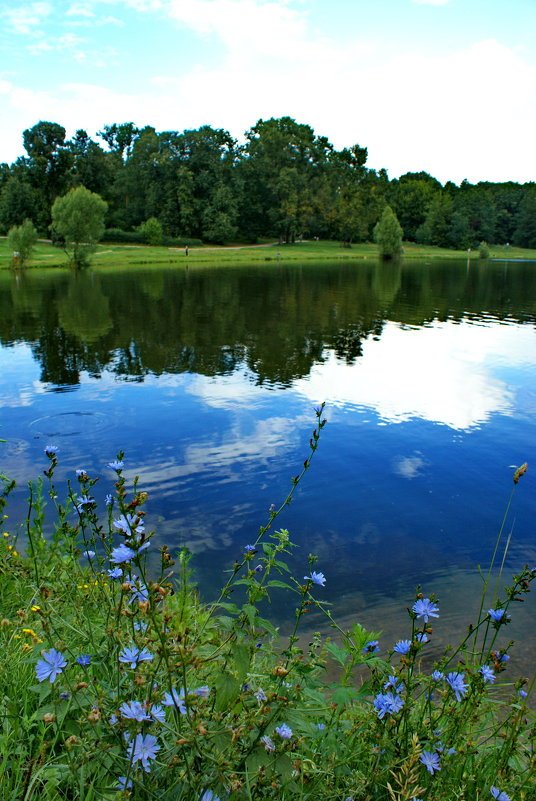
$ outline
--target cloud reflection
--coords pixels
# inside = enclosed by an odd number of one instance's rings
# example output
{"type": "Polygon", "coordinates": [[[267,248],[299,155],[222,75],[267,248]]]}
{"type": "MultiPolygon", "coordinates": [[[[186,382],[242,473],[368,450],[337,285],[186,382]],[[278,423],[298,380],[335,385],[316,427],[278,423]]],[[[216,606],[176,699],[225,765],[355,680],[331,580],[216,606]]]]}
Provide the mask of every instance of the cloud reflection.
{"type": "Polygon", "coordinates": [[[483,424],[495,413],[512,414],[514,410],[514,392],[498,374],[502,370],[534,365],[536,352],[534,330],[528,326],[512,325],[485,326],[463,323],[438,323],[427,328],[405,329],[393,323],[387,323],[379,340],[367,340],[364,344],[362,357],[352,366],[340,362],[331,354],[324,364],[315,365],[309,377],[295,382],[297,391],[316,402],[324,399],[332,406],[354,405],[373,409],[384,422],[398,423],[418,418],[446,425],[457,430],[467,430],[483,424]]]}

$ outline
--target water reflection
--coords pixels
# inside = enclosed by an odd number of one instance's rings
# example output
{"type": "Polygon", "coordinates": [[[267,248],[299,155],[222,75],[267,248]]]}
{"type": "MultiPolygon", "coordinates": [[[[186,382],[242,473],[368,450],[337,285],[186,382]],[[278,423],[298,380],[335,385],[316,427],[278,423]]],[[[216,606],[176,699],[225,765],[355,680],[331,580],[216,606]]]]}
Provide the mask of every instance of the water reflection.
{"type": "MultiPolygon", "coordinates": [[[[126,477],[149,491],[148,520],[158,543],[187,544],[196,554],[196,573],[206,596],[265,519],[270,504],[282,500],[302,463],[313,424],[312,406],[325,399],[329,423],[312,469],[280,524],[290,530],[298,547],[291,563],[298,577],[305,574],[308,552],[316,553],[328,580],[324,595],[342,614],[359,615],[366,609],[405,608],[417,582],[434,591],[438,582],[454,597],[470,571],[490,554],[511,484],[511,465],[529,460],[536,433],[536,281],[533,265],[452,262],[383,265],[368,263],[190,270],[188,277],[177,267],[151,271],[70,273],[35,271],[17,277],[0,273],[0,371],[4,472],[16,478],[22,488],[14,501],[22,513],[26,494],[24,484],[44,467],[43,448],[53,438],[60,447],[59,483],[82,467],[101,479],[94,489],[101,500],[114,482],[105,466],[121,448],[126,450],[126,477]]],[[[536,506],[533,476],[529,470],[516,500],[516,518],[508,566],[536,562],[533,528],[536,506]]],[[[287,606],[275,597],[272,612],[283,620],[287,606]]]]}

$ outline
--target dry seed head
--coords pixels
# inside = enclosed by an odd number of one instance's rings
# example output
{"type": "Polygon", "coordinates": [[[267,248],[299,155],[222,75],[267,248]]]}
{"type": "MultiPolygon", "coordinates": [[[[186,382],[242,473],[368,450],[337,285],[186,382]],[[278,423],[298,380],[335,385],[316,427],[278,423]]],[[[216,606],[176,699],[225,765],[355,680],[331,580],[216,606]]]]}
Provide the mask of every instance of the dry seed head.
{"type": "Polygon", "coordinates": [[[520,477],[526,473],[528,469],[528,464],[529,463],[525,462],[515,471],[513,478],[514,484],[518,483],[520,477]]]}
{"type": "Polygon", "coordinates": [[[52,723],[55,719],[55,715],[52,713],[47,713],[43,715],[43,721],[48,724],[52,723]]]}

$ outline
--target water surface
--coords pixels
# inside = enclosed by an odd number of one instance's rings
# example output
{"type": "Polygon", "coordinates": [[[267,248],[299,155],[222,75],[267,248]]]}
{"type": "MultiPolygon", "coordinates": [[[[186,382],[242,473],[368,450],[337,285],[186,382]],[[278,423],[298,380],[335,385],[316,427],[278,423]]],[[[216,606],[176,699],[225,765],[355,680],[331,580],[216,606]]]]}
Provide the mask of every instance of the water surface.
{"type": "MultiPolygon", "coordinates": [[[[327,424],[312,467],[281,521],[297,546],[291,562],[298,579],[308,572],[307,554],[314,553],[328,581],[321,594],[345,620],[383,628],[386,646],[403,635],[404,614],[417,584],[440,596],[442,612],[436,642],[443,643],[470,621],[468,606],[477,600],[480,584],[475,565],[487,565],[512,485],[513,466],[533,461],[536,427],[536,272],[534,264],[450,261],[385,265],[368,262],[191,269],[178,268],[125,271],[34,271],[0,275],[0,369],[3,472],[15,477],[20,485],[11,516],[23,515],[26,482],[46,466],[43,449],[50,442],[60,447],[60,478],[72,479],[78,467],[102,478],[96,488],[101,500],[114,482],[106,463],[125,450],[126,475],[150,493],[146,519],[159,544],[186,545],[195,553],[194,567],[203,596],[211,598],[225,571],[266,520],[268,507],[284,498],[306,455],[317,403],[325,400],[327,424]]],[[[536,563],[536,480],[530,469],[518,489],[506,533],[513,532],[506,563],[509,570],[536,563]]],[[[529,601],[509,634],[522,637],[523,668],[534,656],[535,603],[529,601]]],[[[288,604],[274,597],[272,614],[284,628],[289,619],[288,604]]]]}

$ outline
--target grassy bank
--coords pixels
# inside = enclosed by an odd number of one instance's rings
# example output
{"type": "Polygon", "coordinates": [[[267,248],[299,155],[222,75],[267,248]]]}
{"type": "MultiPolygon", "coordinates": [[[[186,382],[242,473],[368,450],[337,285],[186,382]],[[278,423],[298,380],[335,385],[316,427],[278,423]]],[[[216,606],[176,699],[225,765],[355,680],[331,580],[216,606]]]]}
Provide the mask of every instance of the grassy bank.
{"type": "MultiPolygon", "coordinates": [[[[210,266],[225,264],[251,264],[268,262],[281,263],[292,261],[324,262],[329,260],[348,261],[379,258],[376,244],[366,243],[354,245],[350,248],[343,248],[339,243],[330,241],[309,241],[286,245],[267,243],[254,246],[202,247],[189,249],[188,257],[183,249],[133,245],[121,245],[107,244],[99,245],[92,261],[92,266],[98,268],[135,266],[140,265],[172,265],[193,267],[197,265],[210,266]]],[[[65,267],[69,264],[66,254],[46,241],[39,241],[32,258],[26,267],[65,267]]],[[[404,257],[414,259],[451,258],[468,258],[468,252],[404,243],[404,257]]],[[[507,259],[536,259],[536,250],[499,246],[490,246],[490,258],[507,259]]],[[[0,238],[0,269],[12,267],[12,254],[8,251],[6,238],[0,238]]],[[[478,251],[469,253],[470,260],[478,259],[478,251]]]]}
{"type": "MultiPolygon", "coordinates": [[[[523,568],[499,597],[486,593],[494,565],[484,576],[483,601],[462,641],[430,667],[425,653],[444,612],[439,599],[415,594],[401,639],[388,643],[356,622],[348,630],[340,627],[321,598],[330,569],[310,556],[297,577],[290,574],[285,559],[293,546],[288,532],[275,524],[312,462],[324,424],[320,407],[302,471],[291,482],[289,495],[269,516],[250,543],[243,543],[211,603],[201,603],[191,580],[187,553],[171,554],[165,547],[149,562],[153,533],[143,511],[147,493],[125,484],[122,453],[107,468],[116,476],[102,511],[93,498],[97,477],[77,469],[67,490],[56,486],[54,475],[62,454],[52,442],[43,453],[44,479],[31,484],[27,521],[9,519],[9,480],[2,478],[3,535],[0,539],[0,601],[2,605],[0,687],[4,707],[0,740],[0,784],[3,801],[130,799],[141,801],[250,801],[256,799],[384,801],[535,800],[535,719],[527,704],[531,684],[508,677],[509,653],[514,646],[504,631],[515,606],[536,578],[536,568],[523,568]],[[260,610],[273,592],[286,592],[295,628],[284,641],[260,610]],[[303,618],[312,607],[324,615],[333,638],[313,635],[303,644],[299,633],[303,618]],[[21,529],[27,542],[22,556],[16,538],[21,529]],[[337,682],[329,681],[331,665],[337,665],[337,682]]],[[[511,503],[525,465],[514,475],[511,503]]]]}

